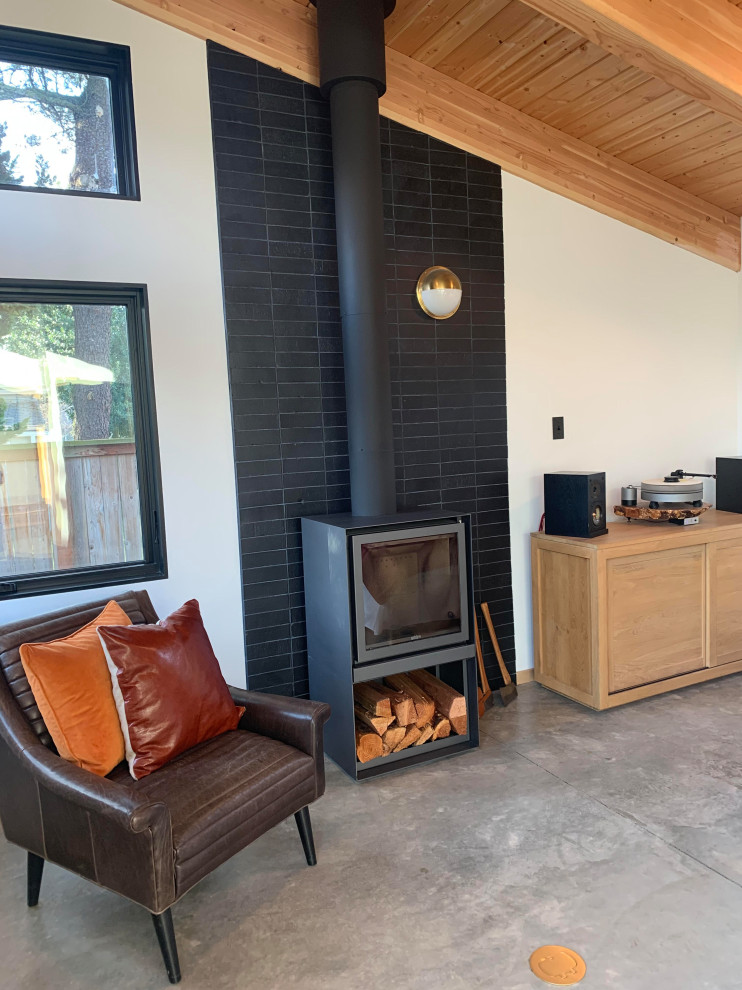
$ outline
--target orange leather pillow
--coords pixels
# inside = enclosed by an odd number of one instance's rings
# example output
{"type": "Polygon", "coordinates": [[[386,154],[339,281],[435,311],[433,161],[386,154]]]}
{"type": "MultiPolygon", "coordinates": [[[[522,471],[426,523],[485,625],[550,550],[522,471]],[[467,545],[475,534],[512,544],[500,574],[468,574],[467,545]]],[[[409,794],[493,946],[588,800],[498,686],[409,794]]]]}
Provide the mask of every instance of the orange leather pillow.
{"type": "Polygon", "coordinates": [[[167,618],[154,625],[132,625],[128,627],[101,627],[98,632],[108,663],[131,775],[140,780],[186,750],[213,737],[236,728],[244,710],[235,706],[203,625],[198,602],[192,599],[167,618]]]}
{"type": "Polygon", "coordinates": [[[60,756],[103,777],[123,760],[125,755],[124,741],[111,687],[111,680],[97,631],[100,626],[130,626],[132,620],[115,601],[110,601],[96,618],[70,636],[48,643],[24,644],[20,646],[21,661],[36,702],[60,756]]]}

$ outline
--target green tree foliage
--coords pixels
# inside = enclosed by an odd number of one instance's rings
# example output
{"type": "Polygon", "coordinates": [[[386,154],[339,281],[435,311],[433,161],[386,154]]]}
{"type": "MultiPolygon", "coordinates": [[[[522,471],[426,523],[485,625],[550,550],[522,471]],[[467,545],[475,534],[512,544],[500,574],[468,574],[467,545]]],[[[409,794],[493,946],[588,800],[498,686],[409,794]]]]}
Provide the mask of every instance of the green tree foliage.
{"type": "Polygon", "coordinates": [[[133,409],[127,321],[125,307],[115,307],[112,313],[111,324],[111,369],[114,373],[114,382],[112,386],[111,436],[118,438],[133,438],[133,409]]]}
{"type": "MultiPolygon", "coordinates": [[[[38,152],[35,157],[36,186],[46,188],[55,186],[57,181],[56,176],[52,176],[50,172],[49,163],[42,153],[38,152]]],[[[31,148],[36,148],[41,146],[42,142],[41,138],[35,134],[26,135],[26,144],[31,148]]]]}
{"type": "Polygon", "coordinates": [[[7,123],[0,124],[0,183],[8,185],[21,185],[23,182],[23,176],[18,176],[16,172],[17,164],[17,157],[11,157],[11,151],[2,151],[2,145],[7,133],[7,123]]]}
{"type": "MultiPolygon", "coordinates": [[[[43,358],[47,351],[64,356],[75,356],[75,319],[72,305],[54,304],[0,304],[0,350],[11,351],[33,359],[43,358]]],[[[109,366],[115,377],[111,389],[111,409],[109,433],[110,438],[133,438],[133,411],[126,311],[125,307],[112,307],[110,319],[111,342],[109,366]]],[[[72,385],[64,385],[59,388],[59,401],[72,421],[74,417],[72,385]]],[[[3,405],[3,420],[5,415],[5,405],[3,405]]]]}
{"type": "Polygon", "coordinates": [[[35,157],[36,180],[35,184],[37,187],[48,188],[55,186],[56,182],[56,176],[52,176],[49,169],[49,164],[42,154],[38,153],[35,157]]]}
{"type": "MultiPolygon", "coordinates": [[[[5,349],[30,358],[42,359],[47,351],[62,355],[73,356],[75,352],[75,332],[72,305],[45,305],[31,304],[29,305],[15,305],[0,345],[5,349]]],[[[5,304],[1,304],[0,311],[5,310],[5,304]]]]}
{"type": "Polygon", "coordinates": [[[29,420],[27,419],[21,422],[10,423],[6,422],[7,414],[7,403],[0,397],[0,444],[6,443],[16,436],[24,432],[28,426],[29,420]]]}

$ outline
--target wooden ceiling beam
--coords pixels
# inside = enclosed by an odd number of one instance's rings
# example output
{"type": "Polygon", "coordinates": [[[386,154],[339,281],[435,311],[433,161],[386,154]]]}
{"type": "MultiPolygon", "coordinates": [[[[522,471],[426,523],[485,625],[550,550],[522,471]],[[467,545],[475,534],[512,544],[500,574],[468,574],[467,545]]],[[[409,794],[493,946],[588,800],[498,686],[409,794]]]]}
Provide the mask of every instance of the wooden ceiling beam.
{"type": "Polygon", "coordinates": [[[625,62],[653,75],[696,100],[742,124],[742,10],[727,0],[581,0],[523,0],[527,5],[619,57],[625,62]]]}
{"type": "Polygon", "coordinates": [[[598,211],[738,271],[740,267],[740,222],[739,218],[560,131],[417,62],[388,49],[387,54],[388,89],[380,104],[383,115],[501,165],[503,169],[598,211]]]}
{"type": "MultiPolygon", "coordinates": [[[[381,102],[382,115],[497,164],[507,171],[734,270],[740,269],[740,221],[737,217],[519,111],[397,51],[387,48],[387,92],[381,102]]],[[[319,81],[314,10],[289,0],[117,0],[125,6],[182,29],[202,39],[217,42],[316,85],[319,81]]]]}

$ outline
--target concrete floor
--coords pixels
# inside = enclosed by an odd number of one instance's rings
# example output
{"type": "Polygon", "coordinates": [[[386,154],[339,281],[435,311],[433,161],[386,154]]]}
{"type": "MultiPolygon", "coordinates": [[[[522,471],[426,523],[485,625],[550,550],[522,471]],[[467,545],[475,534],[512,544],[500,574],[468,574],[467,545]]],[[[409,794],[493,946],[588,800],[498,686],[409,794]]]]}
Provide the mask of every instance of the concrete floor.
{"type": "MultiPolygon", "coordinates": [[[[312,810],[319,865],[307,869],[293,822],[282,824],[201,883],[173,909],[185,985],[192,990],[231,988],[325,990],[472,990],[531,990],[546,986],[529,974],[528,954],[543,943],[561,942],[583,953],[588,967],[584,990],[740,990],[742,980],[739,947],[742,905],[742,674],[599,715],[529,684],[512,707],[491,709],[482,721],[483,743],[480,751],[358,786],[330,765],[327,794],[312,810]]],[[[151,923],[144,911],[57,868],[48,866],[38,909],[25,909],[24,853],[0,840],[0,989],[151,990],[168,986],[151,923]]]]}

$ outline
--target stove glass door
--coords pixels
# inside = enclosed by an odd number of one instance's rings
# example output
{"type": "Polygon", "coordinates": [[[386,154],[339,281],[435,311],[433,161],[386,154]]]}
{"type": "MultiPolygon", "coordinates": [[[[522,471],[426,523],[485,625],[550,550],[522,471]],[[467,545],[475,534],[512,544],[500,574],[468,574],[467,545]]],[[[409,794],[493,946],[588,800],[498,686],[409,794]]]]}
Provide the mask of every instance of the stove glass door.
{"type": "Polygon", "coordinates": [[[420,649],[425,646],[420,641],[462,633],[462,613],[459,532],[446,532],[378,542],[361,542],[363,612],[365,649],[370,651],[406,644],[419,643],[420,649]]]}

